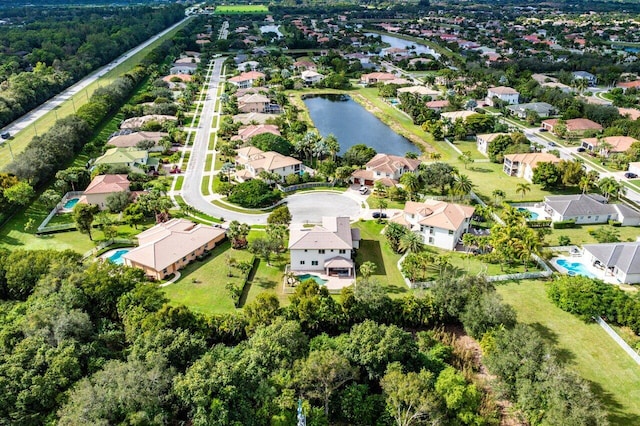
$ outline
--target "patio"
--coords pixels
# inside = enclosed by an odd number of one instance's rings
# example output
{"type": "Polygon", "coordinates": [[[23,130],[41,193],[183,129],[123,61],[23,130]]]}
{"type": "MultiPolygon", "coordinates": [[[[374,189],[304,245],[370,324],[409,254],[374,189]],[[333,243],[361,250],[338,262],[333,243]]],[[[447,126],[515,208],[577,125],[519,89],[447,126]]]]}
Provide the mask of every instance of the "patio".
{"type": "Polygon", "coordinates": [[[603,281],[610,284],[621,284],[605,267],[591,262],[582,254],[571,253],[568,255],[563,255],[552,258],[551,261],[552,266],[560,273],[572,275],[581,275],[602,280],[603,281]]]}
{"type": "MultiPolygon", "coordinates": [[[[334,293],[341,292],[342,288],[347,287],[353,284],[356,278],[352,276],[336,275],[328,275],[316,270],[310,270],[308,271],[294,271],[293,274],[297,277],[302,277],[302,279],[314,279],[319,285],[327,288],[329,292],[334,293]],[[319,280],[324,282],[319,282],[319,280]]],[[[288,264],[285,269],[285,276],[283,280],[283,289],[285,293],[293,293],[295,287],[295,283],[301,278],[297,278],[295,282],[287,278],[290,269],[288,264]]]]}

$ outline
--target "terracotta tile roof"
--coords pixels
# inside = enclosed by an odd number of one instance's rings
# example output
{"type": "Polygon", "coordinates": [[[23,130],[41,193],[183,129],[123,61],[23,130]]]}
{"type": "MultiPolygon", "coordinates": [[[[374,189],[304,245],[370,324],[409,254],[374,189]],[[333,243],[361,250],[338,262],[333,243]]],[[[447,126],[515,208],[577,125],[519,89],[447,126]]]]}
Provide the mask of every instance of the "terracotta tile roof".
{"type": "Polygon", "coordinates": [[[600,144],[598,143],[604,142],[612,146],[611,147],[610,152],[625,152],[630,148],[633,143],[638,142],[636,139],[628,136],[608,136],[610,137],[605,137],[600,140],[597,138],[591,138],[583,139],[582,141],[587,143],[595,148],[600,144]]]}
{"type": "Polygon", "coordinates": [[[418,223],[422,225],[431,226],[449,230],[457,230],[464,223],[465,219],[471,218],[475,210],[475,207],[434,200],[427,200],[421,203],[409,201],[405,205],[404,213],[409,214],[413,214],[418,215],[418,223]]]}
{"type": "Polygon", "coordinates": [[[417,159],[411,159],[404,157],[382,153],[378,153],[368,162],[367,162],[365,167],[369,170],[378,171],[382,171],[392,173],[400,169],[404,168],[410,171],[413,171],[417,169],[421,163],[421,161],[417,159]]]}
{"type": "Polygon", "coordinates": [[[136,147],[139,142],[147,140],[155,142],[157,144],[163,137],[168,136],[168,133],[158,132],[135,132],[130,134],[118,135],[113,137],[107,141],[107,145],[118,147],[136,147]]]}
{"type": "MultiPolygon", "coordinates": [[[[596,130],[601,130],[604,128],[599,124],[594,122],[588,119],[582,118],[578,118],[574,119],[566,120],[566,126],[568,131],[573,131],[596,130]]],[[[543,123],[553,127],[558,124],[559,119],[549,119],[542,122],[543,123]]]]}
{"type": "Polygon", "coordinates": [[[250,80],[255,80],[261,78],[265,78],[265,74],[257,71],[249,71],[251,72],[246,72],[242,73],[239,75],[228,79],[228,81],[233,82],[242,82],[250,80]]]}
{"type": "Polygon", "coordinates": [[[101,194],[128,191],[130,184],[128,180],[127,175],[121,174],[108,174],[104,175],[99,175],[95,177],[84,191],[84,194],[101,194]]]}
{"type": "Polygon", "coordinates": [[[266,124],[261,124],[257,125],[250,125],[246,127],[242,128],[238,131],[238,135],[231,138],[233,141],[238,139],[244,141],[248,140],[255,136],[266,133],[275,134],[273,135],[281,136],[278,126],[274,125],[266,124]]]}
{"type": "Polygon", "coordinates": [[[499,136],[503,135],[507,135],[508,137],[508,133],[490,133],[488,134],[480,134],[476,135],[476,139],[481,139],[488,143],[492,142],[495,139],[499,136]]]}
{"type": "Polygon", "coordinates": [[[488,91],[497,94],[501,95],[512,94],[516,94],[520,93],[518,92],[514,89],[510,87],[503,86],[499,86],[497,87],[492,87],[488,89],[488,91]]]}
{"type": "Polygon", "coordinates": [[[504,156],[505,159],[509,159],[513,163],[528,164],[532,169],[536,167],[538,163],[544,162],[559,163],[561,160],[553,154],[547,153],[519,153],[517,154],[509,154],[504,156]]]}

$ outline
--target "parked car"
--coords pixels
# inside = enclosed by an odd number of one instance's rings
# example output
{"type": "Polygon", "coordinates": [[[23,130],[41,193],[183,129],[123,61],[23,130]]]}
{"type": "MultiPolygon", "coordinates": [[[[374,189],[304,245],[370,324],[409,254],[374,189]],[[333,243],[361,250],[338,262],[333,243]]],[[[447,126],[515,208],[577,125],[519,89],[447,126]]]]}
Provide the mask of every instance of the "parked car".
{"type": "Polygon", "coordinates": [[[388,217],[386,213],[377,212],[373,212],[372,215],[373,218],[380,219],[384,219],[388,217]]]}
{"type": "Polygon", "coordinates": [[[627,172],[624,174],[625,178],[632,179],[634,179],[638,177],[637,173],[627,172]]]}
{"type": "Polygon", "coordinates": [[[577,152],[585,152],[586,150],[586,148],[585,148],[581,146],[582,147],[578,147],[577,150],[577,152]]]}
{"type": "Polygon", "coordinates": [[[10,138],[10,132],[6,131],[5,131],[1,133],[0,136],[2,139],[6,139],[5,140],[10,138]]]}
{"type": "Polygon", "coordinates": [[[368,188],[365,186],[361,186],[359,190],[359,193],[363,195],[368,193],[368,188]]]}
{"type": "Polygon", "coordinates": [[[546,132],[549,131],[545,128],[541,128],[540,127],[539,132],[546,132]]]}
{"type": "Polygon", "coordinates": [[[554,142],[550,141],[549,143],[548,141],[548,145],[551,147],[555,147],[557,146],[554,142]]]}

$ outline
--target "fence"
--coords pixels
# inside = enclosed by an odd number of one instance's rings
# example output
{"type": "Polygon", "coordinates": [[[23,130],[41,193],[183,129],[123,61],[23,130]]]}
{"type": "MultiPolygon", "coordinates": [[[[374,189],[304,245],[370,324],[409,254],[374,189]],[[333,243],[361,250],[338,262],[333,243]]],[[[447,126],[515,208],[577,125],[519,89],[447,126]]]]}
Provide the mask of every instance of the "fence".
{"type": "Polygon", "coordinates": [[[99,244],[92,249],[84,253],[81,259],[83,261],[96,254],[100,251],[114,244],[122,244],[135,245],[135,241],[127,239],[110,239],[99,244]]]}
{"type": "Polygon", "coordinates": [[[298,184],[285,187],[279,184],[277,186],[279,190],[285,193],[291,192],[299,190],[308,188],[321,187],[334,187],[334,182],[329,183],[325,182],[308,182],[306,183],[298,184]]]}
{"type": "Polygon", "coordinates": [[[640,365],[640,355],[629,346],[601,317],[596,317],[595,320],[605,331],[634,361],[640,365]]]}
{"type": "Polygon", "coordinates": [[[64,224],[56,225],[49,227],[47,225],[53,218],[56,214],[64,208],[64,204],[70,199],[79,197],[84,193],[81,191],[72,191],[66,193],[61,200],[51,211],[48,215],[38,227],[37,229],[37,233],[41,233],[52,232],[62,230],[74,229],[76,228],[75,224],[64,224]]]}

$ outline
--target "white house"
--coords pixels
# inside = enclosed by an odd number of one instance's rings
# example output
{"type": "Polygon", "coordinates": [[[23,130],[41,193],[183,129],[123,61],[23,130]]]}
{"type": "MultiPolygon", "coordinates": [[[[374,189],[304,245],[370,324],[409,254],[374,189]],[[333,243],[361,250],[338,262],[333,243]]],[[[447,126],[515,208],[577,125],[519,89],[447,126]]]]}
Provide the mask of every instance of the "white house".
{"type": "Polygon", "coordinates": [[[549,196],[545,197],[544,210],[550,215],[552,222],[571,220],[575,220],[577,224],[589,224],[606,223],[610,220],[621,222],[623,226],[640,226],[640,212],[637,211],[623,204],[608,204],[605,198],[597,194],[575,194],[573,195],[563,195],[549,196]]]}
{"type": "Polygon", "coordinates": [[[574,79],[583,79],[587,80],[587,81],[590,86],[594,86],[597,82],[597,77],[591,73],[584,71],[574,71],[573,74],[574,79]]]}
{"type": "Polygon", "coordinates": [[[276,152],[270,151],[265,152],[252,146],[237,149],[236,165],[244,167],[236,172],[236,176],[240,180],[254,179],[263,171],[279,174],[282,179],[291,174],[299,174],[304,171],[313,172],[313,170],[305,168],[301,161],[291,157],[285,156],[276,152]]]}
{"type": "Polygon", "coordinates": [[[227,81],[232,84],[240,88],[245,88],[252,87],[256,81],[260,79],[264,80],[266,76],[265,74],[257,71],[251,71],[249,72],[244,72],[237,76],[228,79],[227,81]]]}
{"type": "Polygon", "coordinates": [[[329,276],[335,275],[349,277],[355,277],[355,264],[352,258],[355,249],[359,248],[360,234],[358,228],[350,228],[350,217],[322,217],[322,225],[311,228],[295,225],[290,226],[289,248],[290,254],[290,270],[295,271],[319,271],[329,276]]]}
{"type": "Polygon", "coordinates": [[[324,75],[312,70],[304,70],[306,71],[302,71],[301,76],[302,79],[305,84],[311,85],[323,80],[325,76],[324,75]]]}
{"type": "Polygon", "coordinates": [[[391,218],[390,220],[403,225],[422,236],[423,242],[427,245],[449,250],[454,250],[459,241],[468,228],[475,209],[474,207],[435,200],[427,200],[423,202],[407,202],[403,212],[391,218]]]}
{"type": "Polygon", "coordinates": [[[523,178],[529,182],[532,182],[534,172],[538,164],[545,162],[555,163],[559,163],[561,159],[552,154],[548,153],[520,153],[516,154],[509,154],[504,156],[503,171],[508,175],[523,178]]]}
{"type": "Polygon", "coordinates": [[[615,277],[620,283],[635,284],[640,283],[640,242],[632,242],[628,243],[620,243],[588,244],[583,246],[584,252],[583,256],[589,260],[593,266],[605,269],[605,276],[610,276],[615,277]]]}
{"type": "Polygon", "coordinates": [[[504,86],[500,86],[498,87],[493,87],[489,88],[487,96],[486,101],[489,105],[493,105],[493,98],[496,98],[502,101],[512,105],[519,103],[519,92],[512,88],[504,86]]]}
{"type": "Polygon", "coordinates": [[[499,136],[503,135],[510,136],[506,133],[491,133],[487,134],[480,134],[476,135],[477,149],[479,152],[486,156],[488,155],[487,152],[488,145],[495,139],[499,136]]]}
{"type": "Polygon", "coordinates": [[[416,170],[422,162],[418,159],[414,159],[381,153],[377,153],[366,165],[364,170],[357,170],[352,173],[352,183],[371,186],[377,181],[380,181],[387,186],[391,187],[396,185],[403,174],[407,172],[412,172],[416,170]]]}
{"type": "Polygon", "coordinates": [[[174,64],[170,69],[170,74],[184,74],[191,75],[195,73],[197,68],[198,64],[194,63],[174,63],[174,64]]]}

